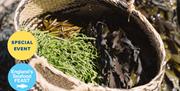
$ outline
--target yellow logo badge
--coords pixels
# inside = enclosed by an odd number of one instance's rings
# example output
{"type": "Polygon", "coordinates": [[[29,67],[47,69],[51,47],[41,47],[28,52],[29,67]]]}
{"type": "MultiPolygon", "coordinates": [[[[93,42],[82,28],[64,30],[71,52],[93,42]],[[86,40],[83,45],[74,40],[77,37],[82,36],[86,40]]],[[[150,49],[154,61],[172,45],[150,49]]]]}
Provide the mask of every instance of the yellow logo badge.
{"type": "Polygon", "coordinates": [[[9,38],[8,43],[8,50],[11,55],[16,59],[21,60],[26,60],[32,57],[35,52],[36,54],[37,47],[37,43],[35,38],[30,32],[22,31],[18,31],[20,32],[16,32],[9,38]]]}

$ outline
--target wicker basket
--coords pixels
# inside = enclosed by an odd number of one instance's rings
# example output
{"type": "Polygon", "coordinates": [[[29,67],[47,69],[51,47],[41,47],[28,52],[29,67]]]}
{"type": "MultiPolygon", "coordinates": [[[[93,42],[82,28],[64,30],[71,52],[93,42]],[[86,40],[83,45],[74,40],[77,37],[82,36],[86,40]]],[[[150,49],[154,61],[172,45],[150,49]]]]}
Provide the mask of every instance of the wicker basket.
{"type": "Polygon", "coordinates": [[[121,21],[119,26],[124,29],[126,33],[130,35],[130,39],[135,42],[141,47],[143,51],[143,55],[149,58],[153,61],[157,62],[158,70],[158,72],[156,76],[149,82],[143,85],[139,86],[126,90],[127,89],[115,89],[106,87],[98,86],[91,84],[87,84],[77,79],[68,76],[53,67],[49,64],[48,63],[46,59],[37,55],[36,55],[30,60],[29,64],[33,67],[35,68],[37,76],[37,83],[35,87],[34,85],[34,90],[51,91],[70,91],[68,90],[75,91],[129,91],[127,90],[133,91],[156,91],[160,90],[160,86],[164,76],[165,64],[166,64],[165,59],[165,51],[163,43],[159,35],[154,28],[144,16],[137,10],[133,9],[131,13],[128,11],[129,7],[126,1],[124,0],[22,0],[19,5],[16,11],[14,22],[16,30],[17,31],[19,30],[18,29],[22,27],[30,29],[33,29],[38,27],[37,23],[41,22],[41,19],[38,20],[37,17],[41,17],[47,13],[55,13],[59,12],[62,14],[70,13],[74,12],[75,16],[70,18],[75,18],[80,15],[82,19],[87,16],[89,18],[90,18],[88,15],[95,17],[98,17],[104,13],[100,12],[103,11],[111,14],[115,12],[118,16],[119,21],[121,21]],[[90,7],[95,7],[91,9],[87,8],[90,7]],[[141,40],[143,41],[138,42],[136,41],[141,40]],[[127,20],[130,19],[130,21],[127,20]],[[107,9],[105,8],[108,7],[107,9]],[[150,47],[148,48],[145,47],[150,47]]]}

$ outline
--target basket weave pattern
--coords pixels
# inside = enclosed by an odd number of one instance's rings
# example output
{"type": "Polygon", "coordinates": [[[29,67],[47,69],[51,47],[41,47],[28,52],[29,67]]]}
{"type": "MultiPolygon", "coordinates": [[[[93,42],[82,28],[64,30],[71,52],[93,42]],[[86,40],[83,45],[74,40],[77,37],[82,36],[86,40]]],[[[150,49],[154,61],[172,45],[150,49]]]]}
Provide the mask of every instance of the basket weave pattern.
{"type": "MultiPolygon", "coordinates": [[[[47,60],[44,58],[36,56],[36,57],[31,60],[30,61],[30,65],[31,65],[36,69],[38,77],[37,80],[37,87],[34,87],[34,90],[38,88],[38,87],[41,88],[42,91],[56,91],[54,90],[61,91],[65,91],[69,90],[74,91],[128,91],[129,90],[122,89],[115,89],[107,88],[99,86],[95,86],[92,84],[86,84],[74,78],[67,76],[60,71],[59,71],[47,63],[47,60]],[[69,82],[73,83],[71,89],[67,89],[66,87],[56,86],[53,84],[47,81],[45,77],[38,71],[37,70],[36,65],[42,64],[41,65],[41,67],[47,68],[53,72],[51,73],[57,76],[62,77],[68,80],[67,82],[69,82]]],[[[23,24],[23,22],[27,22],[30,19],[36,18],[42,14],[49,12],[53,12],[61,10],[65,10],[67,8],[80,5],[88,2],[89,1],[83,0],[22,0],[19,6],[16,11],[15,24],[16,28],[18,28],[22,26],[23,24]]],[[[157,39],[158,47],[160,52],[159,54],[161,57],[161,65],[159,73],[153,80],[146,84],[141,86],[135,87],[131,89],[128,89],[131,91],[159,91],[160,86],[163,78],[164,76],[164,69],[166,62],[164,62],[165,60],[165,52],[163,43],[159,35],[153,27],[149,22],[139,11],[135,10],[132,12],[137,15],[141,21],[145,22],[144,23],[150,31],[155,38],[157,39]]],[[[115,4],[116,7],[117,2],[120,2],[117,0],[106,0],[106,2],[110,2],[111,4],[115,4]]],[[[30,27],[37,22],[28,22],[28,25],[23,26],[25,27],[30,27]]],[[[127,9],[127,5],[123,3],[123,6],[124,4],[127,9]]],[[[89,2],[91,1],[97,1],[95,0],[90,0],[89,2]]]]}

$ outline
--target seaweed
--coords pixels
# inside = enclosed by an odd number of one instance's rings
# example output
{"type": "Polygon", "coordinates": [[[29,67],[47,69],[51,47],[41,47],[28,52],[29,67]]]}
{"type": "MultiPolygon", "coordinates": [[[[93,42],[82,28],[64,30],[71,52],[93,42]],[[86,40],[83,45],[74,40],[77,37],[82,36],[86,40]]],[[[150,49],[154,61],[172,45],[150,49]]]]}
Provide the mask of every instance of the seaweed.
{"type": "Polygon", "coordinates": [[[98,57],[97,51],[95,47],[90,43],[92,42],[86,42],[89,40],[94,40],[96,39],[92,38],[86,36],[82,34],[78,34],[78,35],[73,37],[69,39],[60,39],[54,36],[50,35],[50,33],[44,33],[46,32],[35,30],[37,31],[32,31],[32,32],[37,39],[38,43],[38,50],[37,54],[40,56],[43,56],[48,59],[48,62],[54,66],[56,68],[60,70],[66,74],[73,76],[83,81],[88,83],[93,82],[95,83],[95,78],[97,78],[96,66],[94,63],[98,57]]]}

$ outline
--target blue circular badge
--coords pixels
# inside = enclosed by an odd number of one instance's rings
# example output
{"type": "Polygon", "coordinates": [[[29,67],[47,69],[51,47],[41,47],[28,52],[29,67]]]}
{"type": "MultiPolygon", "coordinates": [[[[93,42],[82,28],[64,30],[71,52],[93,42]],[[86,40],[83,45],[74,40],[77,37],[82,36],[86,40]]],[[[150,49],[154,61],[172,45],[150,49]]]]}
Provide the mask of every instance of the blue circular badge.
{"type": "Polygon", "coordinates": [[[27,64],[21,63],[22,64],[17,64],[11,68],[8,74],[8,80],[12,88],[13,88],[18,91],[25,91],[29,90],[33,87],[36,82],[36,75],[35,71],[31,66],[27,64]]]}

